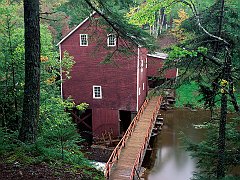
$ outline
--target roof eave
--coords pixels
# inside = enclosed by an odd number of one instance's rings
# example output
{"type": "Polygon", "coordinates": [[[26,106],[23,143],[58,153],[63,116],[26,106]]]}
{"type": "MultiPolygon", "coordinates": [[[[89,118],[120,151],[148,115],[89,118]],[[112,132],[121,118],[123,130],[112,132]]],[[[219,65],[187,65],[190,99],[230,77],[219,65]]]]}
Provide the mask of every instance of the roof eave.
{"type": "Polygon", "coordinates": [[[91,14],[89,15],[91,16],[89,16],[84,20],[77,26],[71,31],[58,43],[57,44],[56,46],[58,46],[64,41],[72,34],[80,27],[88,20],[89,20],[89,18],[93,16],[96,12],[95,11],[91,14]]]}

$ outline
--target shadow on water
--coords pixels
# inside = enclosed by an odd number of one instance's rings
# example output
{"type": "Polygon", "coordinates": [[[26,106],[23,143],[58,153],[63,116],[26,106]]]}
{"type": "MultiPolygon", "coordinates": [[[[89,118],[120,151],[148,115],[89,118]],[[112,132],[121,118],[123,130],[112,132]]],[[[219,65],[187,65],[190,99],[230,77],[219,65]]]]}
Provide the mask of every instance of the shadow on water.
{"type": "Polygon", "coordinates": [[[150,159],[148,163],[144,163],[149,165],[145,174],[145,180],[186,180],[191,178],[193,173],[196,169],[196,161],[190,157],[189,153],[183,149],[183,145],[180,139],[180,132],[182,132],[193,140],[198,142],[202,139],[204,134],[202,129],[196,129],[193,125],[202,123],[209,120],[210,114],[208,111],[201,110],[195,112],[185,109],[173,110],[167,111],[162,113],[164,120],[164,125],[162,130],[160,134],[156,137],[152,154],[151,158],[147,157],[145,158],[150,159]]]}

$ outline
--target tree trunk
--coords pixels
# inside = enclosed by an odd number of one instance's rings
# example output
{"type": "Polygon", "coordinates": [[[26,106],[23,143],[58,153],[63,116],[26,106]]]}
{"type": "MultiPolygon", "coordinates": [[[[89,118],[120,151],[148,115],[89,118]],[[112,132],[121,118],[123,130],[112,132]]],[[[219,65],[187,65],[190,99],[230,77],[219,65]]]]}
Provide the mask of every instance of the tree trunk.
{"type": "Polygon", "coordinates": [[[226,125],[227,107],[227,95],[224,93],[221,98],[221,112],[219,128],[219,132],[218,147],[218,155],[217,172],[217,178],[223,178],[225,175],[225,137],[226,125]]]}
{"type": "MultiPolygon", "coordinates": [[[[226,126],[227,112],[227,108],[228,100],[226,92],[224,92],[222,93],[221,102],[221,112],[219,126],[218,152],[217,170],[216,175],[217,173],[217,178],[221,178],[225,177],[225,158],[226,138],[225,140],[226,132],[226,126]]],[[[231,74],[231,57],[227,47],[227,44],[226,47],[226,51],[227,49],[225,60],[223,69],[222,74],[223,74],[222,79],[223,80],[227,80],[229,84],[229,82],[231,74]]],[[[218,36],[221,37],[223,20],[224,14],[224,7],[225,1],[223,0],[217,0],[217,2],[216,2],[220,8],[219,26],[218,29],[218,36]]],[[[219,44],[218,40],[215,45],[216,45],[215,48],[216,52],[217,52],[219,44]]],[[[227,90],[227,86],[223,88],[226,88],[227,90]]]]}
{"type": "Polygon", "coordinates": [[[36,139],[37,128],[37,124],[39,117],[39,109],[40,87],[40,36],[39,13],[39,0],[24,0],[24,14],[25,36],[25,79],[24,94],[23,109],[21,126],[19,135],[19,139],[24,142],[29,143],[34,143],[36,139]]]}
{"type": "MultiPolygon", "coordinates": [[[[221,111],[219,127],[219,131],[218,148],[218,154],[217,173],[217,178],[221,178],[225,177],[225,169],[226,171],[225,164],[225,149],[226,145],[225,141],[226,141],[225,137],[226,133],[226,129],[227,111],[227,105],[228,103],[227,92],[222,92],[221,103],[221,111]]],[[[223,78],[221,78],[228,81],[229,84],[231,77],[231,67],[232,63],[231,60],[231,56],[228,50],[227,49],[227,54],[225,60],[224,66],[223,69],[223,78]]],[[[226,85],[225,89],[227,89],[229,91],[228,85],[226,85]]]]}

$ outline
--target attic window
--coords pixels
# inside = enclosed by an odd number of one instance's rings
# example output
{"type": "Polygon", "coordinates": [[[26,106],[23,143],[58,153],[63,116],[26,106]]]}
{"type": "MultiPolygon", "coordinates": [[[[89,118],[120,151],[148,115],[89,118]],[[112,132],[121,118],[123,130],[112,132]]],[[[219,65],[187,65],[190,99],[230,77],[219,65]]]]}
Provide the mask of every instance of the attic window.
{"type": "Polygon", "coordinates": [[[80,46],[88,46],[88,34],[80,34],[80,46]]]}
{"type": "Polygon", "coordinates": [[[116,35],[114,34],[109,34],[108,37],[107,41],[107,45],[111,47],[114,46],[116,46],[116,35]]]}
{"type": "Polygon", "coordinates": [[[102,91],[101,86],[93,86],[93,98],[96,99],[102,99],[102,91]]]}

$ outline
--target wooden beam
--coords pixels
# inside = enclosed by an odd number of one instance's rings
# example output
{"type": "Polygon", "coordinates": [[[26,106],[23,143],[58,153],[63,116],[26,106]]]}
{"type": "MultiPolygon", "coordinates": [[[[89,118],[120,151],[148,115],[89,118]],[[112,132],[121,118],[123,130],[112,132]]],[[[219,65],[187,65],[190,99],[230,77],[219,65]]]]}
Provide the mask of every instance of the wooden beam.
{"type": "Polygon", "coordinates": [[[77,122],[78,124],[83,122],[85,120],[92,115],[91,113],[82,118],[79,118],[77,122]]]}
{"type": "MultiPolygon", "coordinates": [[[[78,117],[75,113],[71,112],[71,113],[74,117],[75,118],[75,122],[78,124],[82,123],[83,124],[88,128],[91,130],[92,130],[92,127],[90,126],[85,122],[83,121],[87,118],[84,118],[82,119],[78,117]]],[[[86,116],[86,117],[91,115],[92,114],[86,116]]]]}

